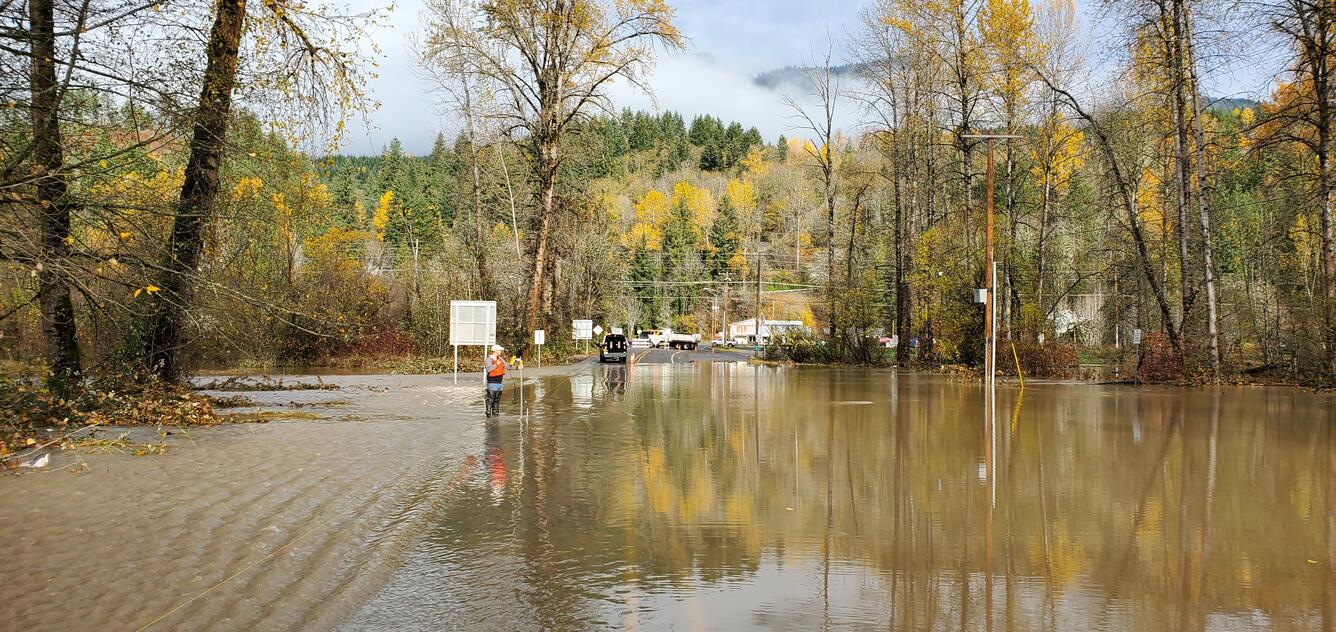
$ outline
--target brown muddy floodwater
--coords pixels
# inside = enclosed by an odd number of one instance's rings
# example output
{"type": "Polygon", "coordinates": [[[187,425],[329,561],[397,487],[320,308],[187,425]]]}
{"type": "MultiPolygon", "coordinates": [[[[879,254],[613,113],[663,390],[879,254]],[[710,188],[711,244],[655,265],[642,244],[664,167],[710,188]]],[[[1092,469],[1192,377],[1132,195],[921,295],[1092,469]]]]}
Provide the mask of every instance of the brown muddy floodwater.
{"type": "Polygon", "coordinates": [[[502,418],[484,423],[479,386],[431,376],[338,376],[339,390],[257,393],[252,396],[280,409],[296,400],[326,419],[199,430],[158,457],[92,456],[84,473],[57,472],[0,478],[1,630],[132,629],[273,630],[895,629],[900,630],[1329,630],[1336,626],[1336,411],[1333,397],[1277,388],[1182,389],[1047,385],[1000,389],[996,425],[986,425],[980,387],[916,373],[704,364],[623,367],[575,366],[530,375],[523,389],[527,413],[520,415],[516,387],[508,387],[502,418]]]}

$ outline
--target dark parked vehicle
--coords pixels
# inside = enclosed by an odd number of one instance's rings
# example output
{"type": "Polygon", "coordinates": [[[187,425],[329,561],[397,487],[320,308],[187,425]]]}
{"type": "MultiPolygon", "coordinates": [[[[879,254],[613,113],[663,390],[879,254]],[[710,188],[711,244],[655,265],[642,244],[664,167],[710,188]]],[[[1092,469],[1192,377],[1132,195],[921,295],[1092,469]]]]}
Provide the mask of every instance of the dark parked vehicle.
{"type": "Polygon", "coordinates": [[[619,362],[626,363],[628,355],[628,342],[626,337],[622,334],[608,334],[604,338],[600,348],[600,362],[619,362]]]}

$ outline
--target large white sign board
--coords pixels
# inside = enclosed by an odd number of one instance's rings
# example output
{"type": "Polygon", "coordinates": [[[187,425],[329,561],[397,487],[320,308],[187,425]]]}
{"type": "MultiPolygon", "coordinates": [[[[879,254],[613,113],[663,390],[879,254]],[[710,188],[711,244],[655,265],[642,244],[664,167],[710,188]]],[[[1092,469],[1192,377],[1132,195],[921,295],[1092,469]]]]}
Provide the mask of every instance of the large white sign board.
{"type": "Polygon", "coordinates": [[[495,345],[496,335],[496,301],[451,301],[450,336],[450,344],[458,346],[481,345],[495,345]]]}
{"type": "Polygon", "coordinates": [[[545,344],[545,330],[534,330],[534,344],[539,345],[545,344]]]}
{"type": "Polygon", "coordinates": [[[593,336],[593,320],[572,320],[573,340],[590,340],[593,336]]]}
{"type": "Polygon", "coordinates": [[[455,379],[457,383],[458,363],[458,346],[482,346],[487,347],[496,343],[496,317],[497,309],[495,301],[477,301],[455,300],[451,302],[450,317],[450,343],[454,349],[454,361],[455,379]]]}

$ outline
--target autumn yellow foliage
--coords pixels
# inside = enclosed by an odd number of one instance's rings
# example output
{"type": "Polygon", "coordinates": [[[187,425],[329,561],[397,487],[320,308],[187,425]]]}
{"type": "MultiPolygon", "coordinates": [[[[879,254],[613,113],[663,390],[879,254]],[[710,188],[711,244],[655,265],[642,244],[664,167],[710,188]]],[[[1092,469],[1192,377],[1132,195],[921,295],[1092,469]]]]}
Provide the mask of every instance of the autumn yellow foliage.
{"type": "Polygon", "coordinates": [[[371,221],[377,240],[383,241],[385,237],[385,230],[389,221],[389,211],[394,199],[394,191],[386,191],[379,200],[371,221]]]}
{"type": "Polygon", "coordinates": [[[730,179],[726,186],[725,195],[736,210],[740,213],[753,211],[756,208],[757,198],[754,186],[750,181],[730,179]]]}

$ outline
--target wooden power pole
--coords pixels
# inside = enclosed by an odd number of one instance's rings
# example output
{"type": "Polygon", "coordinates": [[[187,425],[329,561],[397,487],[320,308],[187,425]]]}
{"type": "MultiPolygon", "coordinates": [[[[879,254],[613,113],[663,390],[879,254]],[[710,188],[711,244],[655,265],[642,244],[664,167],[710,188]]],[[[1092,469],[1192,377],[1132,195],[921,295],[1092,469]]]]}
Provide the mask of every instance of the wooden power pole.
{"type": "Polygon", "coordinates": [[[762,260],[760,250],[756,253],[757,267],[755,307],[756,313],[754,325],[755,344],[760,345],[761,341],[760,335],[762,320],[762,260]]]}

